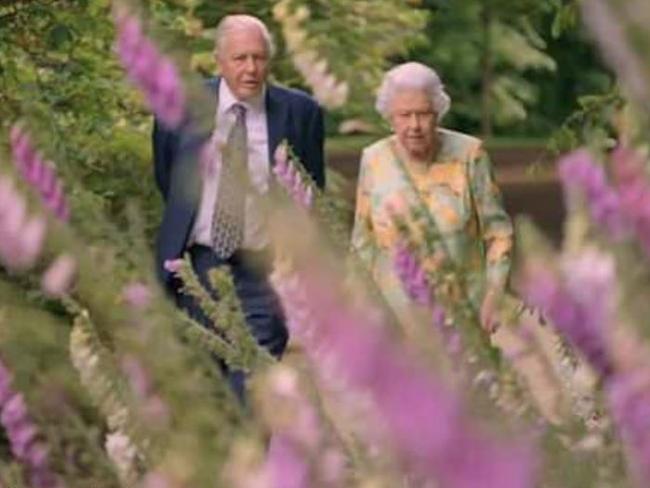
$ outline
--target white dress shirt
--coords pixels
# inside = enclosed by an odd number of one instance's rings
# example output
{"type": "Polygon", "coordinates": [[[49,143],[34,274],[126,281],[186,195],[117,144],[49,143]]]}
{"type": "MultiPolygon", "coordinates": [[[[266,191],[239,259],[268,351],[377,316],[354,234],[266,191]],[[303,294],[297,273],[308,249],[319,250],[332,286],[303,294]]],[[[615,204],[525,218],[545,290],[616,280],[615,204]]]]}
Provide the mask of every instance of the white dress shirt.
{"type": "Polygon", "coordinates": [[[245,220],[243,248],[250,250],[260,250],[268,245],[269,240],[261,195],[265,194],[269,189],[270,166],[268,147],[267,121],[265,103],[265,90],[258,96],[251,100],[239,101],[235,98],[224,79],[219,84],[218,105],[215,116],[215,129],[211,138],[213,160],[202,166],[202,193],[201,200],[189,243],[199,244],[211,247],[211,227],[218,188],[218,182],[222,161],[221,150],[235,121],[235,115],[231,109],[238,102],[246,108],[246,121],[248,144],[248,170],[252,188],[247,191],[245,202],[245,220]]]}

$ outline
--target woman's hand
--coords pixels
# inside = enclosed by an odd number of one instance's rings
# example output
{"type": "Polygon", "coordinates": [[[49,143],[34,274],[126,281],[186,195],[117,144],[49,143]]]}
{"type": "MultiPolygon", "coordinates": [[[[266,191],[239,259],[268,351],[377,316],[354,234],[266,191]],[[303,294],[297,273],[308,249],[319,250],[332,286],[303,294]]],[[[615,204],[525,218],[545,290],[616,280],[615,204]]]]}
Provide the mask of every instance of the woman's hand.
{"type": "Polygon", "coordinates": [[[492,334],[497,330],[500,325],[498,318],[498,314],[499,302],[501,294],[499,291],[492,289],[488,289],[483,299],[480,310],[480,318],[481,326],[487,333],[492,334]]]}

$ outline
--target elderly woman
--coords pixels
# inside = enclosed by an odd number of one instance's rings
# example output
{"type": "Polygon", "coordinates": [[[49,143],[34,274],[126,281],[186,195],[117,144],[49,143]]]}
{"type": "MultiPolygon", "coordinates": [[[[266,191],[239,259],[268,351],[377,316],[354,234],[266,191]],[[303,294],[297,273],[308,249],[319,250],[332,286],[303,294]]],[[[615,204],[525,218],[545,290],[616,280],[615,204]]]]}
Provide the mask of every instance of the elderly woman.
{"type": "Polygon", "coordinates": [[[422,203],[429,213],[429,221],[440,235],[438,247],[443,253],[432,253],[425,261],[425,269],[438,268],[448,259],[469,272],[469,296],[480,309],[481,324],[489,332],[494,331],[496,303],[505,286],[509,269],[512,244],[512,223],[502,206],[500,195],[492,176],[490,163],[480,139],[439,127],[439,122],[450,107],[450,100],[436,72],[424,65],[412,62],[397,66],[386,73],[378,94],[376,108],[391,126],[394,133],[364,149],[361,158],[352,246],[369,268],[390,304],[401,318],[410,304],[394,271],[393,256],[400,239],[393,217],[395,213],[409,221],[409,209],[422,203]]]}

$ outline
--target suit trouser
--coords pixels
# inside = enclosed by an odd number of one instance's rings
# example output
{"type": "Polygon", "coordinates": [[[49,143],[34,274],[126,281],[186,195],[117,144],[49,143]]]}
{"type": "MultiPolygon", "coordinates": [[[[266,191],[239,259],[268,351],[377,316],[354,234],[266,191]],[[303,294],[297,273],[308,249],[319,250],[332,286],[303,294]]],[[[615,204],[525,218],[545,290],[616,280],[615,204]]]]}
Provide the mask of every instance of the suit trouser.
{"type": "MultiPolygon", "coordinates": [[[[276,357],[280,357],[286,347],[288,335],[282,310],[279,299],[268,281],[271,263],[269,251],[238,251],[228,259],[219,258],[209,247],[194,244],[189,250],[193,267],[201,283],[216,300],[218,293],[209,285],[208,272],[215,267],[225,265],[230,267],[237,296],[241,304],[247,326],[258,343],[276,357]]],[[[211,322],[197,304],[193,297],[177,292],[176,297],[178,306],[187,311],[190,316],[207,328],[213,329],[211,322]]],[[[218,361],[225,373],[232,388],[240,400],[244,401],[245,377],[243,371],[229,371],[222,361],[218,361]]]]}

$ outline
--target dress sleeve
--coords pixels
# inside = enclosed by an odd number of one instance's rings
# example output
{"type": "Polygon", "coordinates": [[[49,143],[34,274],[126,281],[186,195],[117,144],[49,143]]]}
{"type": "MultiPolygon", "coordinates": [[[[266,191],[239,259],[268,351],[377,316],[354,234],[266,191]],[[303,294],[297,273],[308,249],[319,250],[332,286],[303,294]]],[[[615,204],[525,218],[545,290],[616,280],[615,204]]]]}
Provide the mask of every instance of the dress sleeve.
{"type": "Polygon", "coordinates": [[[375,242],[373,232],[371,214],[371,191],[370,170],[368,166],[368,159],[365,151],[361,158],[357,187],[356,204],[354,222],[351,239],[351,248],[359,257],[368,268],[372,267],[375,251],[375,242]]]}
{"type": "Polygon", "coordinates": [[[513,243],[513,228],[511,219],[504,209],[500,191],[494,180],[491,163],[489,158],[485,151],[481,150],[470,164],[470,176],[471,188],[479,224],[479,232],[484,245],[487,285],[488,289],[495,289],[500,291],[505,288],[511,264],[511,258],[513,243]]]}

